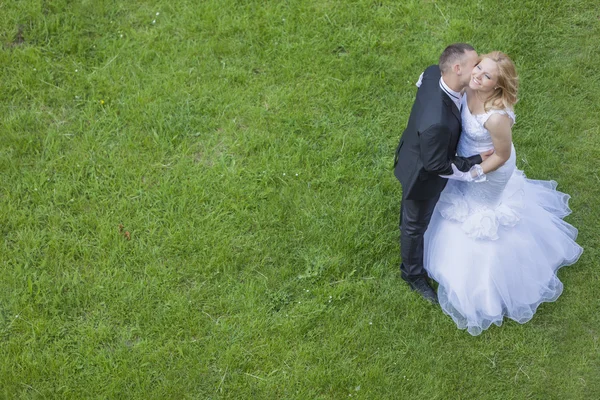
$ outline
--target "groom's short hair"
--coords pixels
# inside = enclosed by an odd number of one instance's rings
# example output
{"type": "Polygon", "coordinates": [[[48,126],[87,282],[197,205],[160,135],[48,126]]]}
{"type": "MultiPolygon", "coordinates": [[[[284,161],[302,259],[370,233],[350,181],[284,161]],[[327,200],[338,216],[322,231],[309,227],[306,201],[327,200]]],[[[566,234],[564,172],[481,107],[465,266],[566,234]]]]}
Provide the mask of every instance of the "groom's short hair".
{"type": "Polygon", "coordinates": [[[456,43],[448,46],[443,52],[440,57],[439,62],[439,66],[442,73],[447,72],[452,68],[452,65],[456,63],[467,51],[476,51],[471,45],[464,43],[456,43]]]}

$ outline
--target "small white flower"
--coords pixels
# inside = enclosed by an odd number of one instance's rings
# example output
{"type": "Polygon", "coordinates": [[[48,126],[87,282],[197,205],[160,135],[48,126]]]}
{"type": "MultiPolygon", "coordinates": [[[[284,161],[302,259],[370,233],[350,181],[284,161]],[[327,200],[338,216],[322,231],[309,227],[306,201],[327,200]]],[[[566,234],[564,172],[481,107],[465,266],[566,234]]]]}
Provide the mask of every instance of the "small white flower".
{"type": "Polygon", "coordinates": [[[75,69],[75,72],[78,72],[78,69],[75,69]]]}
{"type": "Polygon", "coordinates": [[[283,173],[283,176],[286,176],[286,173],[283,173]]]}
{"type": "Polygon", "coordinates": [[[295,176],[298,176],[300,174],[296,173],[295,176]]]}
{"type": "Polygon", "coordinates": [[[372,325],[374,323],[370,322],[369,321],[369,325],[372,325]]]}
{"type": "Polygon", "coordinates": [[[157,11],[156,16],[159,16],[160,13],[158,12],[157,11]]]}
{"type": "Polygon", "coordinates": [[[154,20],[153,19],[152,24],[155,24],[156,22],[156,20],[154,20]]]}
{"type": "Polygon", "coordinates": [[[123,38],[123,34],[120,34],[120,38],[123,38]]]}

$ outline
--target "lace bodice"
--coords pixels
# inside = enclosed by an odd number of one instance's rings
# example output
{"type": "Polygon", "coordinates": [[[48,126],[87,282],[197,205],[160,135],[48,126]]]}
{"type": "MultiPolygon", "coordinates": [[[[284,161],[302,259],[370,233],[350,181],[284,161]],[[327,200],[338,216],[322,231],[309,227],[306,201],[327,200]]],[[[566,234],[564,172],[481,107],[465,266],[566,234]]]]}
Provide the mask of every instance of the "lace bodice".
{"type": "Polygon", "coordinates": [[[503,114],[508,115],[515,123],[515,113],[511,110],[499,110],[493,109],[484,114],[479,114],[473,115],[470,111],[467,102],[467,94],[463,95],[461,103],[462,107],[461,115],[462,123],[462,131],[460,140],[458,145],[457,152],[459,156],[467,157],[492,149],[493,145],[489,131],[483,126],[492,114],[503,114]]]}
{"type": "MultiPolygon", "coordinates": [[[[522,206],[522,191],[516,190],[512,196],[506,196],[504,192],[505,188],[516,168],[516,155],[512,146],[510,158],[499,168],[486,174],[486,181],[479,183],[470,183],[455,181],[450,181],[442,193],[437,208],[445,219],[460,222],[463,230],[468,236],[473,238],[494,240],[498,238],[498,230],[501,226],[510,227],[518,223],[522,206]]],[[[462,131],[457,150],[459,156],[468,157],[494,148],[489,131],[483,126],[491,115],[498,113],[508,115],[514,123],[516,114],[511,110],[491,110],[484,114],[473,115],[468,108],[466,94],[462,100],[462,131]]]]}

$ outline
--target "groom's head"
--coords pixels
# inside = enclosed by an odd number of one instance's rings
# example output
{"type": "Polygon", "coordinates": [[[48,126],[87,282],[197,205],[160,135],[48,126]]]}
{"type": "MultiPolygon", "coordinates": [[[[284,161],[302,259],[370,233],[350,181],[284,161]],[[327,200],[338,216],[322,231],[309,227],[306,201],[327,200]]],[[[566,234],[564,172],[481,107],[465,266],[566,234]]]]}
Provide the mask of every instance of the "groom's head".
{"type": "Polygon", "coordinates": [[[439,59],[439,66],[444,79],[449,79],[456,82],[462,88],[468,85],[471,77],[471,73],[478,61],[478,56],[476,51],[471,45],[464,43],[456,43],[446,47],[439,59]]]}

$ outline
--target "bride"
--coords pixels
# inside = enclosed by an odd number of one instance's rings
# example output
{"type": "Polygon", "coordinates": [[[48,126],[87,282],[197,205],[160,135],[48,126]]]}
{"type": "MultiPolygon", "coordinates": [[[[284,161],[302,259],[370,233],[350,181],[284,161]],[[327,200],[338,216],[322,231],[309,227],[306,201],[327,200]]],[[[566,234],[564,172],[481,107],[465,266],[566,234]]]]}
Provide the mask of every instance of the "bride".
{"type": "Polygon", "coordinates": [[[473,69],[470,82],[462,101],[462,132],[457,151],[459,156],[466,156],[494,149],[494,154],[468,172],[461,172],[453,166],[454,174],[446,177],[450,179],[439,200],[425,236],[424,264],[429,276],[439,283],[438,294],[440,304],[445,313],[451,316],[459,328],[468,330],[471,335],[478,335],[492,324],[501,325],[504,316],[521,323],[529,322],[540,303],[556,300],[562,291],[562,285],[555,272],[562,266],[575,263],[583,251],[575,241],[578,230],[561,219],[570,213],[568,205],[569,195],[556,191],[556,182],[527,179],[521,170],[516,169],[516,157],[511,135],[515,117],[513,107],[517,101],[518,77],[513,63],[505,53],[497,51],[481,56],[481,60],[473,69]]]}

